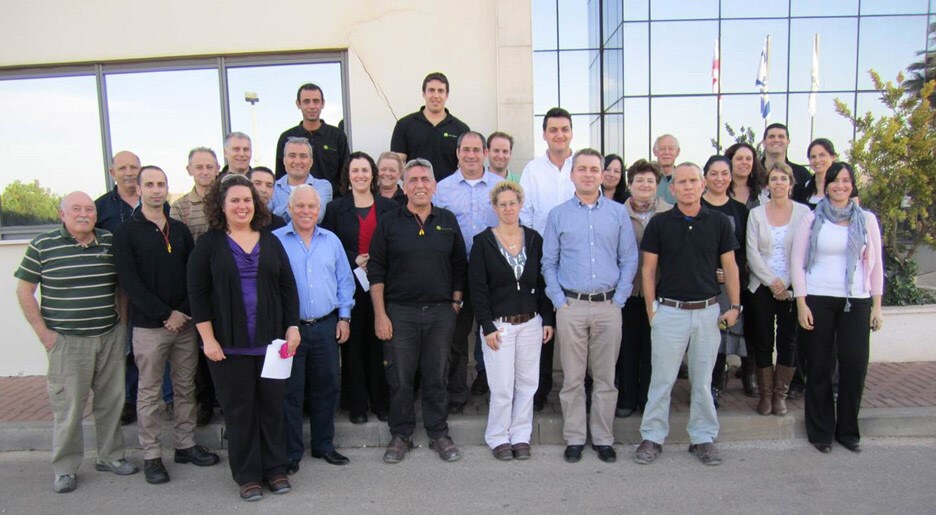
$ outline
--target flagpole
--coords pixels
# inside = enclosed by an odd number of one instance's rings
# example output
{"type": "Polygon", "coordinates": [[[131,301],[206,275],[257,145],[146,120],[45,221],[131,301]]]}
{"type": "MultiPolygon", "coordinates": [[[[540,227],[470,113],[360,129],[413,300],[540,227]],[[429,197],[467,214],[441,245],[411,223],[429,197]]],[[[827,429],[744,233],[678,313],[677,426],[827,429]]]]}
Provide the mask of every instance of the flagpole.
{"type": "Polygon", "coordinates": [[[716,134],[716,146],[719,151],[721,147],[721,123],[722,105],[720,78],[720,37],[715,39],[712,69],[713,87],[713,91],[717,96],[716,134]]]}
{"type": "Polygon", "coordinates": [[[809,109],[811,117],[810,124],[810,141],[814,141],[814,133],[816,109],[816,96],[819,86],[819,68],[819,48],[820,36],[817,32],[814,36],[812,55],[811,76],[811,82],[809,102],[809,109]]]}
{"type": "MultiPolygon", "coordinates": [[[[767,78],[769,84],[769,72],[770,52],[770,48],[771,36],[768,34],[766,38],[766,44],[765,42],[766,50],[766,60],[765,58],[766,63],[765,76],[767,78]]],[[[764,130],[768,125],[768,121],[767,117],[764,117],[764,130]]]]}

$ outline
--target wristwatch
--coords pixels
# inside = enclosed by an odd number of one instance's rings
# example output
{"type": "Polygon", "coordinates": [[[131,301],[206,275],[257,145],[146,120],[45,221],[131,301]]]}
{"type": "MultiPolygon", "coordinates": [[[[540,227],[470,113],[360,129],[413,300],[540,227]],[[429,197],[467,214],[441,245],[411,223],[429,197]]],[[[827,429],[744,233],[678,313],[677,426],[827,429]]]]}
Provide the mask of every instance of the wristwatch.
{"type": "Polygon", "coordinates": [[[743,306],[739,304],[731,304],[729,308],[729,310],[731,309],[735,309],[737,310],[739,314],[743,313],[743,306]]]}
{"type": "Polygon", "coordinates": [[[339,317],[339,321],[341,321],[350,323],[351,319],[350,317],[339,317]]]}

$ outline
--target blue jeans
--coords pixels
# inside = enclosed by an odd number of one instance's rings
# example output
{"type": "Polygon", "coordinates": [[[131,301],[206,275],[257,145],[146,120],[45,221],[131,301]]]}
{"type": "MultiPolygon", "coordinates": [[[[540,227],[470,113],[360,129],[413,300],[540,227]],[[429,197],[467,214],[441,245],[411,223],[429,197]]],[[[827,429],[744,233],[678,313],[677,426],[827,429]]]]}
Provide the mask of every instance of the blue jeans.
{"type": "MultiPolygon", "coordinates": [[[[130,404],[135,406],[137,402],[138,390],[139,371],[134,359],[133,354],[132,339],[133,329],[132,325],[128,324],[126,347],[125,398],[125,403],[130,404]]],[[[174,398],[169,363],[167,362],[164,373],[162,391],[162,396],[164,403],[169,404],[174,403],[174,398]]]]}
{"type": "Polygon", "coordinates": [[[479,325],[476,335],[477,336],[473,356],[476,362],[476,372],[480,373],[485,370],[485,363],[483,353],[483,349],[486,345],[483,336],[483,331],[479,325]]]}
{"type": "Polygon", "coordinates": [[[720,333],[716,322],[721,312],[716,304],[700,310],[686,310],[660,305],[651,322],[651,377],[646,404],[640,430],[643,438],[662,445],[668,435],[671,392],[676,381],[681,361],[688,348],[688,369],[691,388],[690,415],[687,430],[692,444],[711,443],[718,434],[719,425],[711,393],[711,377],[720,344],[720,333]]]}
{"type": "Polygon", "coordinates": [[[334,419],[338,404],[340,388],[339,383],[339,349],[336,339],[337,316],[331,315],[312,325],[300,325],[301,342],[293,359],[291,375],[286,381],[286,392],[284,402],[284,430],[288,460],[300,461],[303,454],[303,398],[307,396],[310,418],[310,446],[312,453],[322,454],[334,451],[334,419]]]}

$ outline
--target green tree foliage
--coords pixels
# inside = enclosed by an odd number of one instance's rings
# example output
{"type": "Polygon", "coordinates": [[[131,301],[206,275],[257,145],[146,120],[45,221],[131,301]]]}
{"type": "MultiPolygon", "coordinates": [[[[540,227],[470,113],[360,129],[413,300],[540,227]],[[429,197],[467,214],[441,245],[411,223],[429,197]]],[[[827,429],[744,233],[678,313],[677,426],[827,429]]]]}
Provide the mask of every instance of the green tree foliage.
{"type": "Polygon", "coordinates": [[[891,113],[876,118],[869,112],[862,116],[852,113],[845,102],[836,99],[836,112],[850,120],[856,129],[856,137],[847,153],[859,176],[861,200],[863,206],[876,213],[882,225],[883,243],[888,260],[888,290],[884,304],[902,304],[919,302],[915,287],[914,267],[909,263],[921,244],[932,245],[936,237],[936,114],[929,101],[936,87],[936,81],[927,82],[918,94],[906,91],[903,74],[898,74],[896,82],[883,82],[877,72],[870,70],[875,89],[881,94],[881,100],[891,113]]]}
{"type": "MultiPolygon", "coordinates": [[[[903,87],[909,92],[920,96],[924,85],[928,82],[936,79],[936,22],[932,22],[928,28],[927,49],[916,52],[918,56],[922,56],[921,60],[913,63],[906,68],[909,73],[909,77],[904,81],[903,87]]],[[[929,98],[931,106],[936,104],[936,93],[930,93],[929,98]]]]}
{"type": "Polygon", "coordinates": [[[41,187],[37,181],[26,183],[17,180],[9,183],[0,196],[0,214],[4,226],[55,224],[60,220],[58,212],[61,196],[54,194],[47,188],[41,187]]]}
{"type": "MultiPolygon", "coordinates": [[[[760,156],[762,153],[762,142],[756,140],[756,136],[752,127],[741,126],[736,130],[729,124],[725,122],[725,129],[729,137],[733,138],[735,141],[727,146],[730,146],[735,143],[745,143],[749,144],[756,149],[760,156]]],[[[710,140],[713,148],[717,154],[722,154],[724,150],[717,140],[713,138],[710,140]]]]}

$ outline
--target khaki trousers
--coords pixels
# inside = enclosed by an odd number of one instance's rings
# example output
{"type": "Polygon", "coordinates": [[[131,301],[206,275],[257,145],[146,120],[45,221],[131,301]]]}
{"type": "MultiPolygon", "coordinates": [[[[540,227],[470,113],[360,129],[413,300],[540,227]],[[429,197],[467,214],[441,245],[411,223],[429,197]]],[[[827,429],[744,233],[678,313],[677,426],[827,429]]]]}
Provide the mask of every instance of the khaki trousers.
{"type": "Polygon", "coordinates": [[[52,468],[56,476],[76,473],[83,459],[83,438],[82,417],[89,393],[93,391],[93,414],[95,426],[98,461],[113,461],[124,457],[124,441],[120,426],[120,416],[124,401],[125,345],[126,326],[118,324],[104,335],[89,337],[68,335],[59,333],[53,348],[48,352],[48,392],[54,417],[53,434],[52,468]]]}
{"type": "Polygon", "coordinates": [[[163,424],[162,386],[167,360],[170,365],[170,371],[174,395],[173,448],[186,449],[195,445],[194,432],[196,419],[194,393],[194,378],[198,360],[198,350],[194,325],[190,323],[181,332],[174,333],[164,328],[133,328],[133,339],[134,356],[139,372],[137,408],[139,439],[145,460],[161,457],[160,443],[163,424]]]}
{"type": "Polygon", "coordinates": [[[563,435],[568,445],[585,445],[588,427],[591,431],[592,443],[596,445],[612,445],[614,441],[613,426],[618,389],[614,386],[615,368],[621,342],[622,330],[622,309],[610,301],[601,302],[567,299],[567,304],[559,308],[556,313],[559,351],[563,374],[563,385],[559,395],[564,419],[563,435]],[[586,370],[590,370],[593,381],[592,400],[590,417],[586,426],[586,398],[584,384],[586,370]]]}

